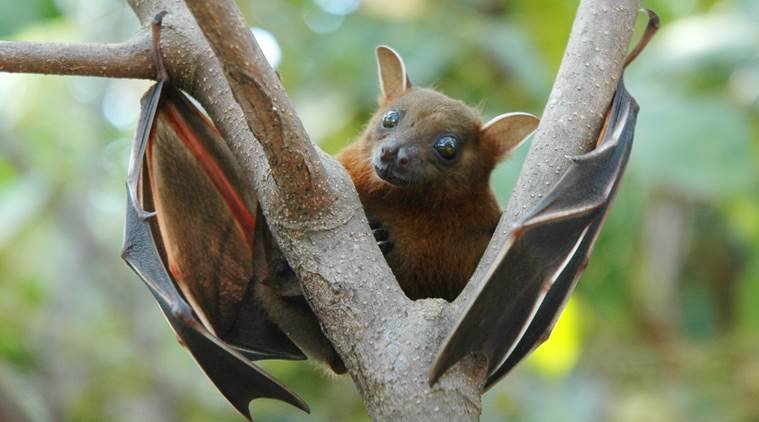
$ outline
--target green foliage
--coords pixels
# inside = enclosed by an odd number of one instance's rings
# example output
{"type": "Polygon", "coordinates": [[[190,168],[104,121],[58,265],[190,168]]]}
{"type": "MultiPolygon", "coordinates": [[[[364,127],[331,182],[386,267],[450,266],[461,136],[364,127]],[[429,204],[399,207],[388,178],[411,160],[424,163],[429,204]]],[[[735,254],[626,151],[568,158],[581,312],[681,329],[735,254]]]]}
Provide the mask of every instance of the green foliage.
{"type": "Polygon", "coordinates": [[[60,16],[60,12],[52,0],[27,0],[23,2],[15,0],[0,0],[0,10],[3,10],[0,14],[0,36],[6,36],[15,32],[27,25],[37,21],[56,18],[60,16]]]}
{"type": "MultiPolygon", "coordinates": [[[[759,416],[755,402],[759,395],[759,177],[759,65],[757,59],[759,3],[752,0],[643,1],[662,16],[662,31],[626,74],[627,86],[641,105],[636,141],[626,179],[571,305],[571,317],[561,321],[555,339],[484,397],[483,420],[756,420],[759,416]]],[[[0,302],[0,391],[32,420],[239,420],[235,414],[177,343],[146,290],[120,259],[126,165],[141,96],[148,82],[0,74],[0,302]]],[[[559,63],[578,2],[535,0],[364,0],[358,9],[345,15],[330,13],[313,0],[240,0],[251,25],[271,31],[282,49],[281,77],[310,135],[331,154],[359,135],[378,95],[373,47],[389,43],[405,57],[413,84],[433,86],[483,109],[484,118],[519,109],[540,114],[559,63]]],[[[60,41],[114,41],[126,39],[137,30],[136,20],[121,0],[0,0],[0,34],[3,38],[60,41]]],[[[350,378],[334,378],[309,363],[265,362],[264,366],[309,401],[315,414],[309,417],[283,404],[263,400],[253,407],[259,420],[368,420],[350,378]]],[[[496,170],[491,181],[502,204],[506,202],[526,152],[525,148],[496,170]]]]}

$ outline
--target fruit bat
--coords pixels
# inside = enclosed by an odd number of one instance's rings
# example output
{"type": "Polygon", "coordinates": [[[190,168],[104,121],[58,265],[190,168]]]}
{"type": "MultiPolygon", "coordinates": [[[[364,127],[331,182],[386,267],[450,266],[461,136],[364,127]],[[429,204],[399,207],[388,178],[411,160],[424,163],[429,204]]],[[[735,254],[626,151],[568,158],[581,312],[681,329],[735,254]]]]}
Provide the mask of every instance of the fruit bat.
{"type": "MultiPolygon", "coordinates": [[[[469,353],[480,353],[486,357],[488,364],[485,388],[490,388],[536,347],[547,338],[586,264],[617,190],[630,154],[639,107],[620,79],[594,150],[572,158],[569,167],[543,199],[518,222],[501,244],[495,245],[498,254],[479,280],[469,281],[477,283],[478,289],[471,297],[455,327],[444,342],[429,372],[430,385],[434,384],[447,369],[469,353]]],[[[625,67],[639,54],[658,27],[658,17],[647,9],[649,22],[642,39],[626,59],[625,67]]]]}

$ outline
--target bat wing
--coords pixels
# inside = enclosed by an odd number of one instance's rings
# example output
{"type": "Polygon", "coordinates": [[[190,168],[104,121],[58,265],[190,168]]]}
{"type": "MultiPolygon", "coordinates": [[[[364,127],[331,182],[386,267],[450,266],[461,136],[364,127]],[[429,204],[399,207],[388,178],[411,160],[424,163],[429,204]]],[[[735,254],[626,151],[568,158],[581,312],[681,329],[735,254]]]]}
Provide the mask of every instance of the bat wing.
{"type": "Polygon", "coordinates": [[[430,371],[430,384],[434,383],[448,368],[470,353],[480,352],[488,359],[488,374],[485,387],[492,386],[547,337],[586,263],[616,191],[630,153],[638,108],[637,104],[620,81],[596,148],[587,154],[570,158],[572,162],[566,172],[546,196],[513,230],[501,245],[497,245],[499,252],[493,263],[483,274],[484,280],[474,281],[481,287],[472,297],[456,326],[444,343],[430,371]]]}
{"type": "Polygon", "coordinates": [[[160,80],[146,95],[136,138],[131,155],[127,185],[128,195],[125,240],[122,256],[143,280],[158,302],[171,327],[199,365],[227,399],[250,420],[249,401],[261,397],[274,398],[287,402],[308,412],[308,405],[249,360],[270,358],[305,359],[304,355],[266,316],[254,295],[254,284],[268,276],[267,255],[271,248],[262,235],[262,216],[257,214],[257,200],[241,188],[240,169],[211,122],[180,92],[160,80]]]}

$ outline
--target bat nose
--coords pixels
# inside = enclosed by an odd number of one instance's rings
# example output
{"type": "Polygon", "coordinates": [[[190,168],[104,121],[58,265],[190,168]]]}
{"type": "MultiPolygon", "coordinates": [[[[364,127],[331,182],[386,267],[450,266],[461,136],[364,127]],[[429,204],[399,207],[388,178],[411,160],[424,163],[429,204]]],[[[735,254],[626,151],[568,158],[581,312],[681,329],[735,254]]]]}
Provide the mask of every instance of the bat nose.
{"type": "Polygon", "coordinates": [[[393,145],[383,145],[380,150],[380,160],[385,164],[389,164],[394,161],[397,155],[398,151],[398,147],[393,145]]]}
{"type": "Polygon", "coordinates": [[[382,164],[387,166],[394,165],[400,168],[406,167],[409,162],[409,151],[405,148],[394,145],[384,145],[380,148],[379,157],[382,164]]]}
{"type": "Polygon", "coordinates": [[[396,154],[397,156],[396,162],[398,166],[402,168],[408,165],[409,161],[409,154],[406,148],[400,148],[396,154]]]}

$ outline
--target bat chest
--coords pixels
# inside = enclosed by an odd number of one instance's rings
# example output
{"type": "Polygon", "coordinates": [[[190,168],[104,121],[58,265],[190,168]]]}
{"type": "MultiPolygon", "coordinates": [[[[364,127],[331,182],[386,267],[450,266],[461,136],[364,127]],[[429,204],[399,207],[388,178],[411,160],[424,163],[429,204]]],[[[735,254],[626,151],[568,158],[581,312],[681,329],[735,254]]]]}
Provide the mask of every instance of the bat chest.
{"type": "Polygon", "coordinates": [[[410,209],[388,212],[379,208],[373,215],[380,219],[389,234],[393,247],[385,256],[402,289],[413,300],[431,297],[439,297],[450,301],[454,299],[467,283],[487,245],[501,213],[496,203],[495,207],[486,207],[488,212],[465,212],[461,209],[451,210],[426,210],[410,209]]]}

